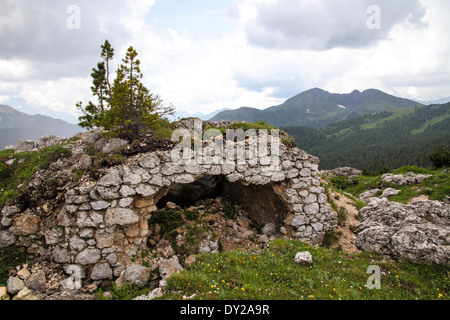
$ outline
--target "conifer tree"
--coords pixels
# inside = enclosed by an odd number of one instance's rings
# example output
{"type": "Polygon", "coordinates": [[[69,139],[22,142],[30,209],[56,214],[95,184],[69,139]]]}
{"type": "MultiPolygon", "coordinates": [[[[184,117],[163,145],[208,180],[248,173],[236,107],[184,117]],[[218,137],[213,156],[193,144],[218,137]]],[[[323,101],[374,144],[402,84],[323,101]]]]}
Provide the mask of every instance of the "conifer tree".
{"type": "Polygon", "coordinates": [[[114,56],[114,51],[107,39],[102,47],[102,55],[103,61],[97,64],[97,68],[94,68],[91,76],[93,80],[92,92],[98,99],[97,105],[91,102],[84,108],[81,102],[76,105],[85,114],[80,118],[80,126],[90,128],[103,127],[107,130],[114,131],[131,141],[150,128],[158,126],[163,121],[165,116],[173,114],[174,110],[173,106],[164,106],[159,96],[153,94],[143,85],[142,81],[143,75],[140,69],[140,61],[137,57],[138,55],[136,50],[130,46],[116,73],[116,77],[111,86],[110,79],[110,63],[114,56]]]}

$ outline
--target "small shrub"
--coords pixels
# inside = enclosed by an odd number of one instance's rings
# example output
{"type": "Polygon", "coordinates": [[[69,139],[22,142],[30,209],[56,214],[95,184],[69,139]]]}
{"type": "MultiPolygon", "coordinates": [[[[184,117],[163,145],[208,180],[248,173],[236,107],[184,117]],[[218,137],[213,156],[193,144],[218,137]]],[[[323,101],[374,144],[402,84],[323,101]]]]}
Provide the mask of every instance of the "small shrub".
{"type": "Polygon", "coordinates": [[[341,176],[337,176],[330,179],[330,180],[334,187],[338,188],[339,189],[344,190],[351,186],[352,184],[352,182],[345,177],[341,176]]]}
{"type": "Polygon", "coordinates": [[[430,154],[429,153],[429,157],[434,166],[438,168],[450,166],[450,149],[445,148],[447,147],[443,143],[440,148],[436,149],[430,154]]]}

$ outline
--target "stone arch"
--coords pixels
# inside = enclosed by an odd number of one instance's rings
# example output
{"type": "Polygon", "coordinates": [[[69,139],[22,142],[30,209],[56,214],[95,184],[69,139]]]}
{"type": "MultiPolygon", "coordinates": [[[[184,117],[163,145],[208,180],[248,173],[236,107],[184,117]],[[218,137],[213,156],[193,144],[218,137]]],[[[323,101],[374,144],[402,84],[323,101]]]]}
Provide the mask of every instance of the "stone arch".
{"type": "Polygon", "coordinates": [[[158,208],[164,207],[166,203],[170,201],[182,206],[188,206],[195,205],[197,201],[222,196],[233,203],[242,206],[252,220],[262,227],[268,223],[274,223],[279,226],[283,224],[290,210],[282,197],[280,183],[271,183],[259,185],[248,184],[244,179],[232,182],[227,179],[225,175],[212,175],[206,174],[196,177],[194,181],[189,183],[174,183],[163,192],[157,200],[156,204],[158,208]]]}

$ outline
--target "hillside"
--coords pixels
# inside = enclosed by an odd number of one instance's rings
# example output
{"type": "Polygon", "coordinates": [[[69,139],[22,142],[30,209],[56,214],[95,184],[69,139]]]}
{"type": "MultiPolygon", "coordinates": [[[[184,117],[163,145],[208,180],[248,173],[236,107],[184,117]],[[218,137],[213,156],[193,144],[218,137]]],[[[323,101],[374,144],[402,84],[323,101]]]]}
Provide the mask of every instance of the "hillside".
{"type": "Polygon", "coordinates": [[[57,136],[69,138],[81,131],[83,131],[83,129],[76,125],[68,123],[62,120],[52,118],[47,116],[39,115],[29,115],[18,111],[6,105],[0,105],[0,151],[7,145],[15,145],[17,140],[37,140],[42,136],[46,134],[53,134],[57,136]]]}
{"type": "Polygon", "coordinates": [[[389,167],[393,168],[408,165],[431,166],[428,154],[445,142],[449,146],[450,138],[450,103],[443,105],[434,105],[397,111],[384,111],[343,121],[318,129],[303,127],[285,127],[284,130],[294,137],[299,147],[317,156],[321,159],[320,169],[330,169],[341,166],[349,166],[361,169],[366,168],[370,170],[379,170],[384,167],[389,167]]]}
{"type": "Polygon", "coordinates": [[[212,121],[225,120],[254,122],[263,120],[268,123],[275,126],[303,126],[315,128],[320,128],[327,125],[344,120],[381,111],[387,111],[400,110],[414,107],[423,106],[419,103],[414,101],[396,97],[375,89],[371,89],[361,92],[356,90],[348,94],[338,94],[330,93],[321,89],[316,88],[301,93],[289,99],[281,105],[272,107],[262,110],[245,107],[235,110],[224,111],[218,114],[211,119],[212,121]]]}

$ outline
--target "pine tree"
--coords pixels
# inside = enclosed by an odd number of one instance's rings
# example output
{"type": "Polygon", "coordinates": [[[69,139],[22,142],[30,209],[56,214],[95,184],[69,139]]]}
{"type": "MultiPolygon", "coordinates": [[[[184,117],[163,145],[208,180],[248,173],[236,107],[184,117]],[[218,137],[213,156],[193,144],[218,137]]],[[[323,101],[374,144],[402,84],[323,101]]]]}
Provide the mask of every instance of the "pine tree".
{"type": "Polygon", "coordinates": [[[150,128],[158,126],[161,122],[165,121],[163,117],[174,113],[174,106],[164,106],[159,96],[153,94],[145,87],[141,81],[143,77],[140,68],[140,61],[136,51],[132,46],[128,49],[126,55],[116,73],[116,76],[111,87],[110,80],[110,63],[114,55],[114,50],[106,39],[105,45],[101,45],[103,61],[99,63],[91,75],[93,79],[93,85],[91,89],[94,95],[98,97],[98,104],[96,105],[91,102],[84,108],[80,102],[77,107],[83,112],[84,116],[80,117],[80,125],[88,128],[103,127],[107,130],[111,130],[116,132],[131,141],[150,128]]]}

